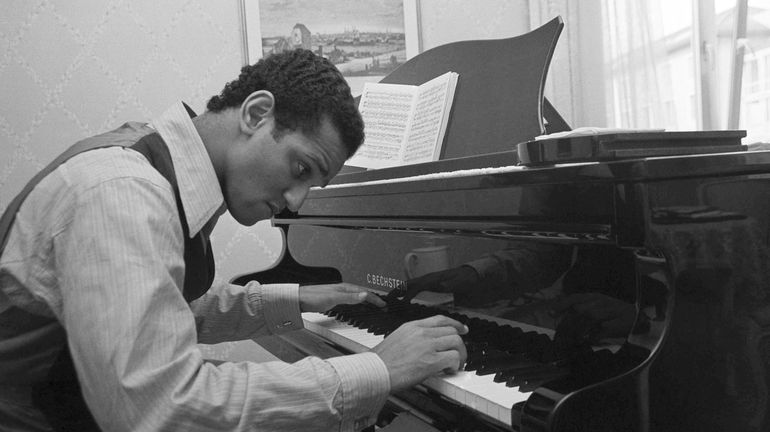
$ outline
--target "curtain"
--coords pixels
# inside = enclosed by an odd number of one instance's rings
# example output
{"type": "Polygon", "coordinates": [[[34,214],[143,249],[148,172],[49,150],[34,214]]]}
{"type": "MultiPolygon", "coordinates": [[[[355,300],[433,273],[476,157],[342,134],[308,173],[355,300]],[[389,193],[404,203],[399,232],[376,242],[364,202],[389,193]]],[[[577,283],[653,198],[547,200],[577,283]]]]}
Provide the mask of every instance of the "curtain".
{"type": "MultiPolygon", "coordinates": [[[[566,23],[553,59],[545,94],[573,128],[584,126],[628,128],[636,129],[655,128],[677,129],[692,109],[694,89],[692,73],[676,66],[687,62],[690,38],[684,30],[673,38],[664,36],[662,0],[530,0],[529,4],[532,29],[560,14],[566,23]],[[672,84],[673,71],[680,79],[676,89],[672,84]],[[672,64],[671,52],[677,53],[672,64]]],[[[690,0],[670,0],[686,5],[690,0]]]]}
{"type": "Polygon", "coordinates": [[[665,40],[659,18],[660,14],[655,1],[620,1],[604,0],[602,10],[602,28],[606,55],[604,71],[606,84],[610,87],[607,91],[608,123],[617,127],[646,128],[665,126],[668,118],[673,114],[671,105],[667,110],[663,92],[672,90],[670,83],[670,68],[664,66],[662,60],[666,58],[665,40]]]}

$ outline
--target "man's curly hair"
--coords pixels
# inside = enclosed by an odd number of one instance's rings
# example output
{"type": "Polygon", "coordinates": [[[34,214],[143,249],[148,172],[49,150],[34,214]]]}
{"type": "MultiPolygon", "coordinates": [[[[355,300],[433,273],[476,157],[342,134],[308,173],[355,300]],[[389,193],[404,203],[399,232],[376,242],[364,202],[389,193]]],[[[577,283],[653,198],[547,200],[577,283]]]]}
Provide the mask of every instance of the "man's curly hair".
{"type": "Polygon", "coordinates": [[[249,94],[259,90],[266,90],[272,93],[275,99],[274,116],[276,123],[276,134],[297,130],[310,135],[317,133],[323,118],[327,115],[340,134],[349,157],[353,155],[364,139],[363,121],[351,94],[350,88],[340,72],[330,61],[303,48],[270,55],[261,59],[256,64],[244,66],[237,80],[228,83],[219,95],[213,97],[208,101],[207,109],[212,112],[220,112],[226,109],[239,107],[249,94]]]}

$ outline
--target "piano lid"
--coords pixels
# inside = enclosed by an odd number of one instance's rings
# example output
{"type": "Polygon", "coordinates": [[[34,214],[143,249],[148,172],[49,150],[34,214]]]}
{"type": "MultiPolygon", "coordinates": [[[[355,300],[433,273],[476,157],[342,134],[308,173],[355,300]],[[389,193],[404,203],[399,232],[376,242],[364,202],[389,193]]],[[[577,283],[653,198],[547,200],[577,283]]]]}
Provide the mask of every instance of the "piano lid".
{"type": "Polygon", "coordinates": [[[382,83],[420,84],[448,71],[458,72],[459,77],[445,138],[441,159],[455,158],[514,150],[517,143],[529,140],[546,132],[543,117],[544,110],[548,115],[549,133],[569,129],[553,107],[544,102],[543,92],[547,73],[553,52],[564,24],[560,16],[526,34],[506,39],[461,41],[447,44],[430,49],[414,57],[382,79],[382,83]]]}

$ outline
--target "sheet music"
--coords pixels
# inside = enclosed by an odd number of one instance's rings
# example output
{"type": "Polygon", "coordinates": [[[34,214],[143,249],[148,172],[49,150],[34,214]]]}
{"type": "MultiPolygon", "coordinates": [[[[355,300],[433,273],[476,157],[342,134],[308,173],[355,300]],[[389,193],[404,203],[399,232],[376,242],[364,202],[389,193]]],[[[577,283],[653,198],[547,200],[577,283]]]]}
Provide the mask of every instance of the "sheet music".
{"type": "Polygon", "coordinates": [[[366,83],[359,104],[359,108],[365,124],[365,142],[352,158],[348,161],[348,165],[370,168],[382,168],[407,164],[433,161],[438,159],[443,139],[443,134],[446,129],[449,109],[453,100],[457,74],[453,72],[447,72],[419,86],[398,84],[366,83]]]}
{"type": "Polygon", "coordinates": [[[436,145],[437,141],[445,123],[442,119],[449,94],[447,90],[452,81],[441,76],[420,86],[414,111],[415,112],[409,132],[407,142],[402,159],[405,163],[411,163],[415,161],[427,161],[434,160],[439,156],[433,153],[441,147],[436,145]]]}
{"type": "Polygon", "coordinates": [[[401,157],[401,148],[406,136],[417,87],[411,86],[384,84],[371,85],[367,82],[359,107],[362,115],[366,120],[365,128],[366,142],[355,155],[351,162],[366,160],[366,166],[379,165],[390,165],[387,161],[398,162],[401,157]]]}

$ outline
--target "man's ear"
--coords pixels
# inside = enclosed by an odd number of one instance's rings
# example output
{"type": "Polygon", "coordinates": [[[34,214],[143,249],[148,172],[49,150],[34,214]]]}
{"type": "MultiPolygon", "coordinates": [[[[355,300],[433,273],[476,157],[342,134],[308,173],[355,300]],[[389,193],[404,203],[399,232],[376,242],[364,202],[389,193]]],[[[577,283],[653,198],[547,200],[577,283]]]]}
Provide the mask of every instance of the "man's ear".
{"type": "Polygon", "coordinates": [[[268,118],[272,116],[275,102],[272,93],[266,90],[260,90],[252,93],[247,97],[241,105],[240,112],[240,125],[242,132],[250,135],[268,118]]]}

